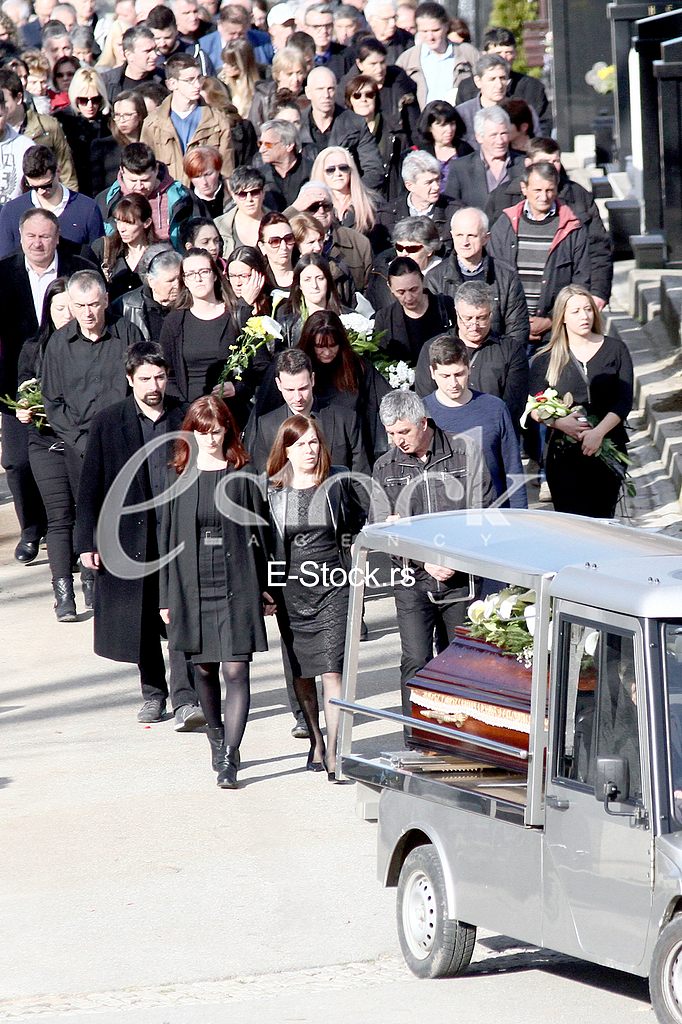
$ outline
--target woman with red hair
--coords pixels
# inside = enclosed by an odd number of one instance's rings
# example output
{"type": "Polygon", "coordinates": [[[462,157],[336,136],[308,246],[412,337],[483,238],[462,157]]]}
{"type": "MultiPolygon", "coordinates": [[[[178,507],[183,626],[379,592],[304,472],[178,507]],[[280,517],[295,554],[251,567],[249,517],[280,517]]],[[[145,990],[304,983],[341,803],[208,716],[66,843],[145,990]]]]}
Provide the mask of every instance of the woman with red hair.
{"type": "Polygon", "coordinates": [[[201,215],[214,218],[224,213],[231,199],[222,176],[222,156],[217,148],[210,146],[198,146],[187,150],[183,163],[184,172],[190,180],[190,191],[197,199],[201,215]]]}
{"type": "Polygon", "coordinates": [[[267,521],[267,513],[253,474],[245,468],[249,458],[240,441],[237,426],[226,404],[215,395],[204,395],[192,404],[181,427],[190,437],[177,443],[172,466],[187,486],[164,507],[160,549],[162,555],[173,555],[160,574],[161,617],[168,626],[169,647],[187,653],[194,665],[196,691],[206,719],[213,766],[220,788],[235,789],[240,761],[239,749],[248,717],[250,701],[249,664],[255,651],[268,650],[263,613],[274,613],[274,603],[265,590],[269,536],[257,523],[267,521]],[[220,671],[225,684],[224,719],[221,713],[220,671]]]}

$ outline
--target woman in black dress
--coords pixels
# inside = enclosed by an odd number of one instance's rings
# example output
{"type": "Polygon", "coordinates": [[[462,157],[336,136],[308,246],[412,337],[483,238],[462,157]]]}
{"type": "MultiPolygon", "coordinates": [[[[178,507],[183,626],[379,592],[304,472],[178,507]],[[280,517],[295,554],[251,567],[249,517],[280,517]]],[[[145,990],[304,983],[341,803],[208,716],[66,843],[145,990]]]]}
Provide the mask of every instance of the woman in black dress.
{"type": "Polygon", "coordinates": [[[275,562],[282,563],[282,579],[286,579],[278,609],[278,618],[284,647],[292,668],[294,689],[305,718],[311,740],[307,769],[313,771],[327,770],[329,781],[335,781],[339,708],[329,703],[332,697],[340,697],[346,623],[349,592],[350,544],[364,522],[364,513],[344,469],[330,466],[330,454],[316,420],[306,416],[296,415],[287,419],[280,427],[268,461],[270,515],[275,547],[275,562]],[[319,725],[319,713],[315,678],[318,674],[322,677],[326,731],[326,751],[319,725]]]}
{"type": "Polygon", "coordinates": [[[580,285],[569,285],[561,290],[555,302],[551,340],[536,356],[530,368],[530,393],[534,395],[550,387],[555,388],[561,397],[569,391],[575,403],[584,407],[588,415],[598,420],[594,427],[578,413],[552,421],[546,459],[546,474],[555,510],[598,518],[613,518],[622,480],[596,454],[604,438],[609,438],[625,453],[627,440],[625,422],[632,407],[633,395],[633,371],[631,357],[625,344],[617,338],[604,336],[600,314],[590,293],[580,285]]]}
{"type": "Polygon", "coordinates": [[[250,702],[249,665],[254,652],[268,650],[262,608],[274,613],[273,599],[264,591],[269,540],[260,527],[242,525],[224,506],[226,500],[264,520],[267,514],[259,491],[241,471],[249,459],[239,440],[236,424],[225,403],[211,394],[192,403],[181,429],[192,433],[196,447],[196,464],[186,441],[179,441],[173,463],[177,475],[188,475],[193,482],[164,508],[160,553],[179,552],[160,572],[161,617],[168,627],[170,648],[188,653],[194,665],[195,688],[207,723],[214,770],[218,772],[217,785],[222,788],[235,789],[240,761],[239,749],[246,725],[250,702]],[[226,685],[223,721],[219,669],[226,685]]]}

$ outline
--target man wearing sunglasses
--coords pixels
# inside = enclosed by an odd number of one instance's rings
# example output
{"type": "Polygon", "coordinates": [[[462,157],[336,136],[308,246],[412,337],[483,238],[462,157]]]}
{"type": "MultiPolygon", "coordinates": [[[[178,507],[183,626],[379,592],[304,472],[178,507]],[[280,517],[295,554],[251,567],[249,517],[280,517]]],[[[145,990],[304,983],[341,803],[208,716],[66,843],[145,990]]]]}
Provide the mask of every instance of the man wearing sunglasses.
{"type": "MultiPolygon", "coordinates": [[[[302,188],[293,206],[284,211],[286,216],[291,216],[298,212],[307,212],[316,218],[325,231],[323,254],[343,274],[351,274],[354,287],[349,295],[341,286],[339,293],[343,303],[355,307],[354,291],[364,292],[367,287],[372,266],[372,254],[370,242],[364,235],[354,229],[341,226],[334,217],[331,188],[323,182],[308,182],[302,188]]],[[[339,283],[336,272],[333,273],[339,289],[339,283]]]]}
{"type": "Polygon", "coordinates": [[[351,153],[367,188],[379,190],[383,185],[385,174],[384,166],[376,141],[370,132],[365,119],[350,110],[344,110],[336,101],[337,78],[327,67],[320,66],[313,69],[308,76],[305,93],[311,104],[302,114],[301,136],[303,144],[311,144],[317,156],[326,147],[344,147],[351,153]]]}
{"type": "Polygon", "coordinates": [[[0,211],[0,259],[14,251],[20,244],[19,224],[23,213],[32,208],[42,208],[50,211],[59,218],[63,248],[90,259],[94,258],[91,250],[81,254],[81,249],[102,236],[104,227],[101,213],[93,200],[86,196],[70,190],[61,184],[56,157],[52,150],[44,146],[33,146],[23,157],[23,180],[28,190],[21,196],[7,203],[0,211]]]}
{"type": "Polygon", "coordinates": [[[277,207],[282,210],[294,203],[303,183],[310,179],[313,162],[310,156],[302,152],[300,132],[290,121],[275,119],[266,121],[261,126],[258,146],[259,156],[255,162],[263,174],[270,191],[282,203],[277,207]]]}

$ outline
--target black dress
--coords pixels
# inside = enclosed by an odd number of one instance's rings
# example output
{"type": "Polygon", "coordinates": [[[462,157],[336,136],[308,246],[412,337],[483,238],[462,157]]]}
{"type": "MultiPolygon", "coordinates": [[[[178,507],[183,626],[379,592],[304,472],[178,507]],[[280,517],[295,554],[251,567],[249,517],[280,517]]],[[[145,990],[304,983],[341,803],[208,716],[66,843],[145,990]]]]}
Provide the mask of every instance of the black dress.
{"type": "Polygon", "coordinates": [[[218,377],[223,364],[221,357],[221,338],[230,315],[226,312],[211,320],[201,320],[189,311],[186,321],[184,353],[188,377],[188,402],[193,402],[199,397],[210,392],[218,377]]]}
{"type": "Polygon", "coordinates": [[[338,672],[342,671],[349,592],[327,503],[323,505],[322,523],[316,509],[313,518],[317,525],[309,525],[309,512],[317,487],[301,490],[289,488],[287,497],[285,542],[287,550],[288,576],[283,592],[285,615],[279,617],[282,637],[291,661],[294,677],[310,678],[325,672],[338,672]]]}
{"type": "Polygon", "coordinates": [[[229,558],[225,558],[223,530],[224,519],[216,507],[214,490],[229,471],[228,467],[221,470],[200,472],[198,479],[197,526],[200,630],[201,634],[201,651],[191,656],[191,662],[203,664],[230,661],[251,661],[251,654],[233,654],[234,646],[228,611],[228,601],[232,598],[233,584],[229,572],[229,558]]]}
{"type": "MultiPolygon", "coordinates": [[[[600,422],[608,412],[614,412],[622,421],[606,435],[624,453],[627,441],[625,423],[633,403],[633,371],[631,357],[625,344],[617,338],[606,336],[600,348],[584,366],[573,356],[561,373],[556,389],[561,397],[570,391],[576,404],[581,405],[600,422]]],[[[555,511],[600,518],[613,518],[622,480],[598,457],[583,455],[581,446],[556,429],[550,429],[545,469],[555,511]]],[[[550,353],[536,355],[531,365],[529,386],[530,394],[534,395],[548,387],[547,376],[550,353]]]]}

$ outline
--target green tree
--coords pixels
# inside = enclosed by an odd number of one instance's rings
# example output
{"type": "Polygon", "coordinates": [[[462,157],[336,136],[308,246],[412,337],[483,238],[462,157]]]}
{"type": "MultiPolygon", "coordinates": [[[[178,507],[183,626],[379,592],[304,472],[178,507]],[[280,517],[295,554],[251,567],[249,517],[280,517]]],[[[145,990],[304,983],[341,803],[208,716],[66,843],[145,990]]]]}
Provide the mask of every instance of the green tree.
{"type": "Polygon", "coordinates": [[[523,23],[537,20],[539,9],[538,0],[494,0],[489,27],[504,27],[513,32],[517,43],[517,58],[513,66],[514,70],[539,78],[541,68],[529,68],[526,60],[523,42],[523,23]]]}

